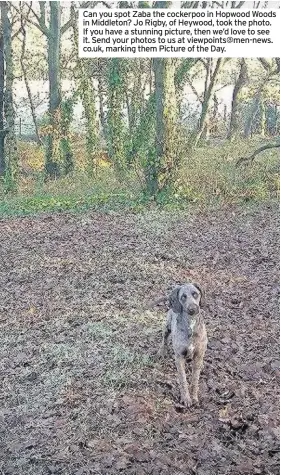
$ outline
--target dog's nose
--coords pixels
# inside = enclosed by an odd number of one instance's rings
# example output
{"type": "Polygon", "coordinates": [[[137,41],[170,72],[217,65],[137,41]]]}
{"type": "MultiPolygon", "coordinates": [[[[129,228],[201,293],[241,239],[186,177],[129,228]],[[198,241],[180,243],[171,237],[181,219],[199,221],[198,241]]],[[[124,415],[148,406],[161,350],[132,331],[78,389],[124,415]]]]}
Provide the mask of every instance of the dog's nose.
{"type": "Polygon", "coordinates": [[[188,306],[188,312],[190,315],[194,315],[198,313],[199,309],[198,306],[197,306],[193,304],[192,304],[188,306]]]}

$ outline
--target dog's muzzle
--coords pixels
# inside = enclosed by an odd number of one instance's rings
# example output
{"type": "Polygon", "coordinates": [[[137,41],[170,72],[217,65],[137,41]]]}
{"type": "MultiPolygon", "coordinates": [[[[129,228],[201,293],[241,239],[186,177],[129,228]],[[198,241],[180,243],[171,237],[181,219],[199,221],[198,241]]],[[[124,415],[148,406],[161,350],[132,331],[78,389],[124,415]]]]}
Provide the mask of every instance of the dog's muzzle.
{"type": "Polygon", "coordinates": [[[194,315],[198,314],[199,310],[199,306],[198,306],[194,304],[190,304],[189,306],[188,304],[187,311],[189,315],[194,315]]]}

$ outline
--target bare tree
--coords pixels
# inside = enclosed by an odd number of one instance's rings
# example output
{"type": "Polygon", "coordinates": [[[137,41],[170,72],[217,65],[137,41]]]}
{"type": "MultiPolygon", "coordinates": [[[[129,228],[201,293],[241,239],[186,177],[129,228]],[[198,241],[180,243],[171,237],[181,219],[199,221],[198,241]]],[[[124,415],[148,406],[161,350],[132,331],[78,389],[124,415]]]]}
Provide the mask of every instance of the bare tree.
{"type": "Polygon", "coordinates": [[[238,110],[239,106],[239,96],[242,89],[246,84],[248,79],[247,72],[247,67],[246,62],[244,58],[239,60],[239,71],[237,79],[234,86],[232,97],[231,115],[229,129],[228,133],[227,138],[231,141],[237,136],[239,128],[238,110]]]}
{"type": "Polygon", "coordinates": [[[5,138],[5,180],[7,191],[15,191],[17,186],[18,166],[18,160],[17,145],[15,131],[15,117],[13,95],[14,67],[13,62],[12,39],[12,26],[10,18],[10,11],[11,7],[9,2],[3,1],[0,3],[1,11],[1,18],[3,34],[3,46],[5,65],[5,78],[4,101],[4,111],[7,128],[7,132],[5,138]]]}
{"type": "Polygon", "coordinates": [[[0,176],[3,176],[5,172],[5,154],[4,156],[5,151],[4,147],[5,137],[6,132],[4,129],[4,72],[4,43],[2,27],[2,20],[0,26],[0,176]]]}
{"type": "MultiPolygon", "coordinates": [[[[35,109],[31,90],[28,79],[28,74],[26,66],[26,26],[25,28],[26,22],[24,17],[21,11],[20,22],[21,26],[20,31],[22,35],[22,45],[21,49],[20,62],[24,81],[28,96],[32,117],[34,125],[37,142],[38,144],[42,144],[39,134],[35,109]]],[[[27,16],[28,18],[29,13],[28,11],[27,16]]]]}
{"type": "Polygon", "coordinates": [[[66,141],[61,136],[61,112],[60,107],[62,102],[61,91],[60,51],[61,35],[67,31],[71,24],[71,18],[63,25],[61,25],[61,9],[60,2],[56,2],[52,1],[48,2],[49,6],[49,21],[47,25],[46,1],[39,1],[39,12],[33,9],[31,5],[25,2],[27,9],[27,14],[23,15],[23,9],[19,10],[13,3],[13,8],[24,17],[27,22],[33,25],[46,37],[47,43],[48,68],[49,88],[49,107],[48,111],[49,129],[46,139],[45,168],[46,176],[54,178],[63,172],[67,172],[73,168],[73,163],[69,163],[72,157],[62,144],[66,141]]]}
{"type": "Polygon", "coordinates": [[[84,111],[86,122],[86,142],[87,164],[87,171],[89,175],[91,175],[96,172],[96,156],[98,141],[98,135],[97,126],[98,124],[96,110],[96,94],[93,85],[92,79],[89,74],[87,67],[89,63],[84,59],[79,58],[78,49],[78,34],[77,27],[78,13],[75,9],[74,4],[71,5],[71,14],[73,35],[77,56],[76,62],[77,78],[76,80],[77,84],[77,91],[81,99],[84,111]]]}
{"type": "Polygon", "coordinates": [[[217,59],[209,58],[206,60],[200,60],[204,66],[205,70],[205,83],[203,97],[200,101],[201,103],[201,113],[197,130],[192,134],[191,141],[191,145],[196,146],[202,135],[204,131],[205,127],[207,123],[208,115],[215,88],[215,86],[220,70],[225,62],[226,61],[222,58],[217,59]]]}
{"type": "Polygon", "coordinates": [[[270,82],[276,78],[276,75],[280,73],[280,58],[276,58],[272,60],[267,59],[263,58],[259,58],[260,63],[263,67],[264,71],[264,74],[261,80],[252,102],[252,105],[250,109],[249,114],[244,127],[244,136],[247,137],[250,135],[252,129],[252,125],[255,117],[258,111],[259,106],[262,99],[263,94],[266,87],[270,82]]]}
{"type": "Polygon", "coordinates": [[[155,58],[153,62],[154,63],[155,85],[156,115],[156,126],[155,149],[155,153],[148,158],[146,174],[147,184],[149,193],[154,196],[160,191],[173,183],[174,174],[176,170],[178,156],[176,146],[176,127],[177,107],[175,89],[176,58],[155,58]]]}

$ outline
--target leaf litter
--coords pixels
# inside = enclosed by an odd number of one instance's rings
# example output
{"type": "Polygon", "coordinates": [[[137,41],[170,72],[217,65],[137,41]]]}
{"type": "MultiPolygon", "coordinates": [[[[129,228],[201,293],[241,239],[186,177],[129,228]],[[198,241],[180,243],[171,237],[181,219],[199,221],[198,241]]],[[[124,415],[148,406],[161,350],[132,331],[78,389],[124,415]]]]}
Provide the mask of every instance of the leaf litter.
{"type": "Polygon", "coordinates": [[[1,220],[0,318],[1,326],[1,387],[0,468],[5,475],[87,474],[218,475],[279,474],[279,267],[278,243],[279,235],[278,210],[276,205],[260,205],[254,208],[237,208],[197,213],[151,211],[141,215],[104,214],[93,212],[83,215],[59,214],[1,220]],[[172,354],[162,363],[155,358],[166,311],[164,307],[146,310],[149,301],[165,294],[175,283],[189,280],[198,281],[205,287],[208,305],[204,313],[210,342],[200,383],[200,408],[185,411],[178,405],[178,390],[172,354]]]}

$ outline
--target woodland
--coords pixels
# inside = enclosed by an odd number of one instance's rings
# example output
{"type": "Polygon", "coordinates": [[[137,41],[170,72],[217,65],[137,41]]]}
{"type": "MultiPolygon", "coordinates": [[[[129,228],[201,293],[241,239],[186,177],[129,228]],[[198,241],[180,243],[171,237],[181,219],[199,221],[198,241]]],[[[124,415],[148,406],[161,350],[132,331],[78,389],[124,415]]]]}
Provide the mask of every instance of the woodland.
{"type": "MultiPolygon", "coordinates": [[[[0,426],[0,473],[4,475],[273,475],[279,474],[279,247],[280,58],[78,58],[78,8],[113,8],[113,2],[0,1],[0,426]],[[154,307],[148,305],[181,282],[199,282],[206,294],[206,306],[202,311],[208,334],[208,346],[199,385],[199,407],[185,408],[179,403],[178,383],[172,350],[164,361],[157,357],[166,311],[165,305],[154,307]]],[[[182,8],[245,8],[249,2],[189,2],[180,2],[182,8]]],[[[114,2],[114,8],[169,8],[173,2],[114,2]]],[[[268,2],[250,2],[253,8],[268,8],[268,2]]],[[[190,364],[185,365],[190,379],[190,364]]]]}

